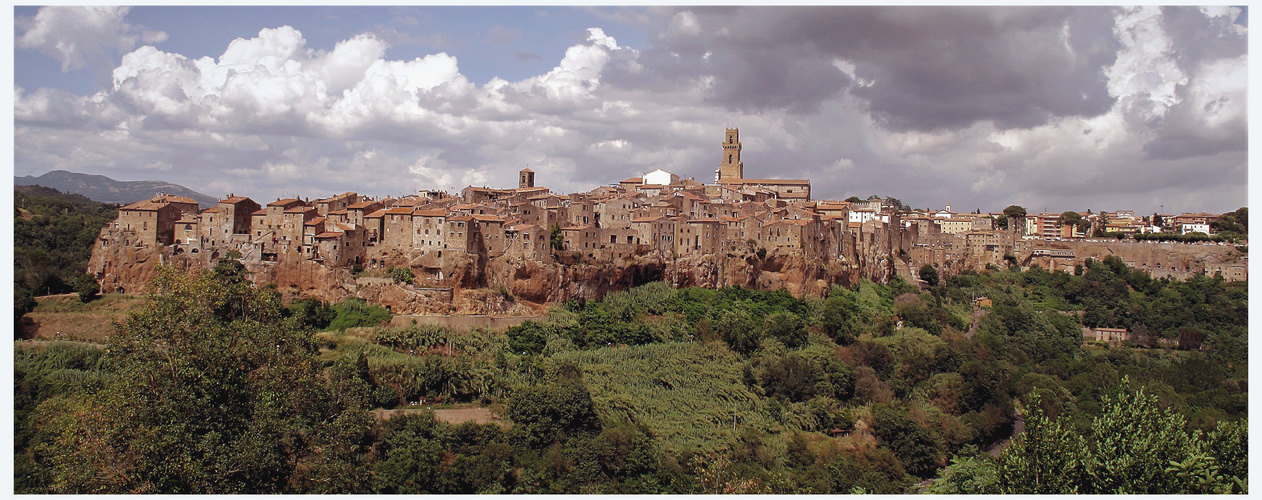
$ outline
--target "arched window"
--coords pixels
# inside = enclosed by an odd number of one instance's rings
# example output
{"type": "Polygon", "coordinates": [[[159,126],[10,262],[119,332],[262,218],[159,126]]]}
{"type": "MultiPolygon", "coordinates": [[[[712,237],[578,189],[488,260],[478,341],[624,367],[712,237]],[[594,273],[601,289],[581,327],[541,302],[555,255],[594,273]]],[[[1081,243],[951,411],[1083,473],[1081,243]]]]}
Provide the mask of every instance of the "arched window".
{"type": "Polygon", "coordinates": [[[728,164],[732,163],[733,159],[733,155],[729,155],[728,164]]]}

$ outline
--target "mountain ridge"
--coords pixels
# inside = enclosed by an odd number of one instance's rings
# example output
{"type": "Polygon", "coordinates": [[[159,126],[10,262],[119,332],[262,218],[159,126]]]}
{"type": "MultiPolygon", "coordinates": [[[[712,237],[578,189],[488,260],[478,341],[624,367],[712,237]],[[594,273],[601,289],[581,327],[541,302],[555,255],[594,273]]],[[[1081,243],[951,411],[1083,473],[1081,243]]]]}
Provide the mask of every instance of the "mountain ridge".
{"type": "Polygon", "coordinates": [[[64,193],[80,194],[94,201],[105,203],[127,204],[151,198],[158,193],[163,193],[191,198],[204,208],[215,206],[219,199],[198,192],[180,185],[164,181],[119,181],[102,175],[78,173],[61,170],[53,170],[42,175],[15,177],[15,186],[36,185],[56,189],[64,193]]]}

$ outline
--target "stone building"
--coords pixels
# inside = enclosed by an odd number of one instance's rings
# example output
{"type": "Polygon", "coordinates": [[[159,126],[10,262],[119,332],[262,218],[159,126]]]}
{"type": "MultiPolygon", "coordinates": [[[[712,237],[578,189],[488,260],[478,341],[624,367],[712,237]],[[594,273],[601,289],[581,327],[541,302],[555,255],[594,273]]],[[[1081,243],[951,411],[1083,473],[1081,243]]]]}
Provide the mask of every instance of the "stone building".
{"type": "Polygon", "coordinates": [[[315,204],[315,207],[319,216],[327,217],[331,212],[343,210],[347,209],[351,205],[357,203],[359,198],[357,194],[353,192],[347,192],[324,199],[318,199],[315,204]]]}
{"type": "Polygon", "coordinates": [[[743,163],[740,157],[742,147],[739,138],[739,131],[735,128],[729,128],[725,130],[725,138],[722,144],[723,152],[723,156],[716,172],[715,183],[719,184],[730,181],[743,179],[743,163]]]}
{"type": "Polygon", "coordinates": [[[425,252],[434,252],[441,251],[444,247],[444,236],[447,211],[443,210],[416,210],[411,213],[412,229],[412,241],[410,247],[425,252]]]}
{"type": "Polygon", "coordinates": [[[413,207],[409,206],[399,206],[385,210],[382,224],[383,224],[380,241],[380,246],[385,250],[392,250],[405,251],[412,247],[414,239],[413,207]]]}
{"type": "Polygon", "coordinates": [[[158,244],[168,245],[173,243],[175,238],[174,223],[188,214],[196,214],[198,209],[197,203],[189,198],[160,194],[151,199],[133,203],[119,208],[116,227],[135,233],[138,240],[142,245],[152,247],[158,244]]]}

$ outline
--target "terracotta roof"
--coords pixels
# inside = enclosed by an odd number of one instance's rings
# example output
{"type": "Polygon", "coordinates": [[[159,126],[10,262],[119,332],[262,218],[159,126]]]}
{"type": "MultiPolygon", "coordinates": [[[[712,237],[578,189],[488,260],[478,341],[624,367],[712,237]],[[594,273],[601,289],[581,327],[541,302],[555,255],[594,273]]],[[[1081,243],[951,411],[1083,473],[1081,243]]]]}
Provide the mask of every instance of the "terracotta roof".
{"type": "Polygon", "coordinates": [[[379,218],[384,217],[387,211],[386,209],[379,209],[369,214],[365,215],[365,218],[379,218]]]}
{"type": "Polygon", "coordinates": [[[353,196],[356,193],[352,192],[346,192],[329,198],[321,199],[317,200],[317,202],[325,202],[325,203],[353,196]]]}
{"type": "Polygon", "coordinates": [[[201,211],[202,214],[213,213],[221,213],[223,212],[222,208],[218,206],[215,206],[201,211]]]}
{"type": "Polygon", "coordinates": [[[658,216],[638,217],[631,220],[632,223],[644,223],[653,222],[664,217],[660,216],[660,215],[658,216]]]}
{"type": "Polygon", "coordinates": [[[158,210],[163,207],[164,207],[169,203],[157,202],[150,200],[143,200],[121,207],[120,210],[152,211],[158,210]]]}
{"type": "Polygon", "coordinates": [[[375,201],[363,201],[351,205],[347,208],[354,209],[366,209],[379,202],[375,201]]]}
{"type": "Polygon", "coordinates": [[[250,214],[253,216],[266,216],[267,212],[267,208],[262,208],[250,214]]]}
{"type": "Polygon", "coordinates": [[[219,201],[219,203],[223,203],[234,204],[249,200],[249,197],[235,196],[230,196],[219,201]]]}
{"type": "Polygon", "coordinates": [[[419,210],[412,212],[414,217],[418,216],[423,217],[444,217],[447,215],[447,211],[439,209],[432,209],[428,210],[419,210]]]}
{"type": "Polygon", "coordinates": [[[473,220],[473,218],[467,215],[459,215],[445,219],[449,222],[460,222],[473,220]]]}
{"type": "Polygon", "coordinates": [[[312,207],[306,206],[299,206],[291,207],[284,210],[284,213],[304,213],[308,211],[312,211],[316,210],[312,207]]]}
{"type": "Polygon", "coordinates": [[[155,198],[168,203],[178,203],[197,204],[197,202],[191,198],[185,197],[169,194],[164,194],[155,198]]]}
{"type": "Polygon", "coordinates": [[[632,177],[619,182],[622,183],[638,183],[643,181],[642,177],[632,177]]]}
{"type": "Polygon", "coordinates": [[[313,237],[320,239],[336,238],[345,235],[341,232],[331,232],[327,231],[318,234],[313,237]]]}
{"type": "Polygon", "coordinates": [[[412,207],[408,206],[402,206],[400,207],[391,208],[385,211],[386,214],[397,215],[409,215],[413,213],[412,207]]]}
{"type": "Polygon", "coordinates": [[[294,198],[286,198],[288,199],[283,199],[272,202],[267,204],[267,206],[282,206],[289,205],[295,203],[303,203],[299,200],[294,198]]]}
{"type": "Polygon", "coordinates": [[[504,218],[497,215],[485,214],[475,214],[470,217],[480,222],[503,222],[504,218]]]}
{"type": "Polygon", "coordinates": [[[810,181],[806,179],[730,179],[718,182],[720,185],[725,184],[769,184],[774,185],[778,184],[782,185],[786,184],[801,185],[809,185],[810,181]]]}
{"type": "Polygon", "coordinates": [[[305,225],[315,225],[322,224],[326,221],[326,217],[316,217],[306,222],[305,225]]]}
{"type": "Polygon", "coordinates": [[[329,215],[345,215],[349,212],[345,209],[340,209],[342,210],[337,210],[328,212],[329,215]]]}

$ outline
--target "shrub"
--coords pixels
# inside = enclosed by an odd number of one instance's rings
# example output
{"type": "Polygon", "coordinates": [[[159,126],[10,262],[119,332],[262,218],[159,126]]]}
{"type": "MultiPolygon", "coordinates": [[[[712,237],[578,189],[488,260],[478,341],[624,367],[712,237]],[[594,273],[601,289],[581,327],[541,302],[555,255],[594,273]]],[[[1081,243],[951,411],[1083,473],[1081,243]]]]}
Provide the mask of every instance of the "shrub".
{"type": "Polygon", "coordinates": [[[386,272],[387,276],[391,278],[396,283],[405,283],[409,284],[413,283],[414,277],[409,267],[389,267],[386,272]]]}
{"type": "Polygon", "coordinates": [[[336,318],[328,325],[328,329],[341,331],[348,328],[377,325],[390,320],[392,315],[389,311],[381,307],[368,305],[364,299],[352,297],[348,297],[334,307],[336,318]]]}
{"type": "Polygon", "coordinates": [[[287,308],[288,315],[297,319],[299,323],[316,330],[321,330],[329,326],[338,314],[336,310],[328,305],[317,299],[301,299],[292,301],[287,308]]]}
{"type": "Polygon", "coordinates": [[[100,297],[99,293],[100,289],[99,285],[93,275],[89,273],[83,273],[71,281],[78,295],[81,302],[86,303],[100,297]]]}

